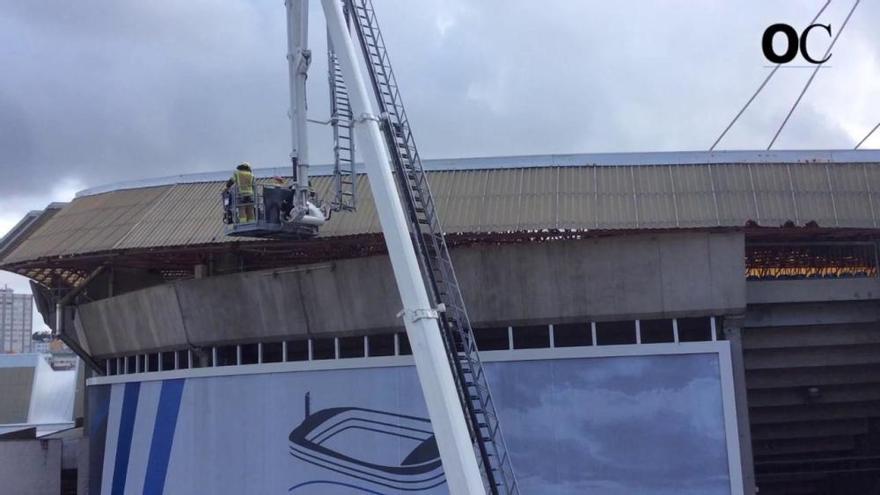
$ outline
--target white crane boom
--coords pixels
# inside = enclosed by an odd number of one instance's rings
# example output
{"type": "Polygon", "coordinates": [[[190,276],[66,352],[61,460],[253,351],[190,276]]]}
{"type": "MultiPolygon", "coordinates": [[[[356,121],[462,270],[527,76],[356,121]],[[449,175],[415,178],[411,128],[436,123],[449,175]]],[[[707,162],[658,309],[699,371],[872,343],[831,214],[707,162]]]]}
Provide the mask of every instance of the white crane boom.
{"type": "MultiPolygon", "coordinates": [[[[402,315],[448,487],[452,495],[519,495],[518,486],[489,386],[455,273],[440,220],[421,161],[371,0],[321,0],[327,24],[328,42],[328,74],[334,142],[336,198],[330,203],[333,211],[352,211],[356,206],[355,141],[359,142],[367,177],[371,188],[403,307],[402,315]]],[[[256,227],[235,226],[235,234],[267,237],[314,236],[325,218],[309,200],[306,89],[307,73],[311,56],[308,47],[308,0],[286,0],[291,108],[292,161],[296,183],[293,209],[284,226],[258,222],[256,227]]],[[[266,212],[274,211],[266,199],[266,212]]]]}
{"type": "Polygon", "coordinates": [[[398,288],[403,304],[403,318],[424,397],[428,410],[450,492],[455,495],[484,495],[485,491],[473,446],[439,328],[437,310],[431,307],[401,203],[392,174],[391,163],[378,122],[378,116],[370,100],[365,81],[358,64],[354,47],[339,0],[322,0],[330,36],[349,91],[355,122],[355,135],[362,150],[366,172],[372,190],[398,288]]]}

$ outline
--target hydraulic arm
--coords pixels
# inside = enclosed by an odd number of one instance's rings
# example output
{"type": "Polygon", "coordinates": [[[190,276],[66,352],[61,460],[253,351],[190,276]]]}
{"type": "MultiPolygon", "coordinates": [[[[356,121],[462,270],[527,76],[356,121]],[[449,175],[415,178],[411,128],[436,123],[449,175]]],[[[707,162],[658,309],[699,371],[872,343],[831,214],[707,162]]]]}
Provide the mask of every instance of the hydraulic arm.
{"type": "MultiPolygon", "coordinates": [[[[357,140],[376,205],[403,307],[401,311],[450,492],[455,495],[500,494],[519,494],[510,458],[500,426],[431,192],[414,140],[371,0],[321,0],[328,30],[332,122],[334,127],[337,185],[335,205],[341,210],[354,209],[354,144],[357,140]],[[361,67],[366,67],[366,79],[361,67]]],[[[305,78],[308,67],[307,32],[307,0],[288,0],[292,126],[305,126],[305,78]]],[[[293,128],[294,151],[291,155],[298,183],[308,175],[304,130],[293,128]]]]}

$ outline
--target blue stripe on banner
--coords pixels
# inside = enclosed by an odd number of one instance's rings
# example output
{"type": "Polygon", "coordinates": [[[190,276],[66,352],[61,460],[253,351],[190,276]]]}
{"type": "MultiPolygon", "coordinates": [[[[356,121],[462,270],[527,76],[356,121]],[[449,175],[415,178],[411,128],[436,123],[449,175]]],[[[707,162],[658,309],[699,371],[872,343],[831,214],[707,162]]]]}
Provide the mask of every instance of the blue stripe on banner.
{"type": "Polygon", "coordinates": [[[140,382],[131,382],[125,384],[115,461],[111,492],[111,495],[123,495],[125,487],[130,455],[131,449],[132,437],[137,409],[140,387],[140,382]]]}
{"type": "Polygon", "coordinates": [[[112,385],[103,385],[101,386],[90,386],[87,390],[87,398],[89,406],[89,424],[88,428],[89,456],[88,474],[90,480],[88,495],[100,495],[102,483],[105,450],[109,416],[110,396],[112,385]]]}
{"type": "Polygon", "coordinates": [[[155,495],[163,493],[174,435],[184,386],[185,379],[165,380],[162,385],[152,438],[143,492],[146,495],[155,495]]]}

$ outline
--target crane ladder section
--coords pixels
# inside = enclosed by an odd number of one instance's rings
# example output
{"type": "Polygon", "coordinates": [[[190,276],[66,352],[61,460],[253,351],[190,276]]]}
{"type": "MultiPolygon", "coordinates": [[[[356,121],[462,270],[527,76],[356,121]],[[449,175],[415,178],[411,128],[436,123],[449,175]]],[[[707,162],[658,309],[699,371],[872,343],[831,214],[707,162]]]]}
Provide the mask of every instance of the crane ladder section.
{"type": "MultiPolygon", "coordinates": [[[[356,175],[354,157],[355,155],[353,117],[348,90],[345,84],[341,69],[328,34],[328,74],[330,93],[331,114],[330,118],[333,132],[334,168],[333,180],[335,193],[331,206],[335,211],[354,211],[356,207],[356,175]]],[[[350,18],[346,7],[346,19],[350,18]]]]}
{"type": "Polygon", "coordinates": [[[440,325],[458,391],[478,457],[481,471],[487,490],[494,495],[515,495],[519,492],[508,450],[503,438],[497,414],[451,260],[435,205],[410,127],[371,0],[344,0],[356,30],[381,115],[380,122],[391,157],[397,183],[407,209],[410,231],[417,244],[422,267],[436,304],[442,303],[446,309],[440,314],[440,325]]]}

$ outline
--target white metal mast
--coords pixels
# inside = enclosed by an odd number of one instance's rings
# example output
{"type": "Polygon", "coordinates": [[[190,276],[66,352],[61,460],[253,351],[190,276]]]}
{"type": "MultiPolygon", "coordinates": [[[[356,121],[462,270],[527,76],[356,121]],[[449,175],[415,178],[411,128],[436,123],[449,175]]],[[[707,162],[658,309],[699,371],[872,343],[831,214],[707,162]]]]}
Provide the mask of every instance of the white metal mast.
{"type": "MultiPolygon", "coordinates": [[[[486,495],[477,459],[439,327],[437,310],[431,306],[404,214],[404,210],[392,175],[390,159],[378,123],[379,118],[370,99],[364,77],[358,64],[355,50],[339,0],[322,0],[329,35],[350,93],[351,106],[355,121],[355,134],[361,146],[366,172],[373,194],[403,306],[403,318],[450,492],[454,495],[486,495]]],[[[296,4],[305,4],[309,0],[287,0],[296,4]]],[[[306,7],[299,6],[292,9],[302,13],[306,7]]],[[[297,101],[302,101],[302,94],[296,93],[297,101]]],[[[299,16],[299,23],[308,22],[299,16]]],[[[295,34],[302,37],[302,31],[295,34]]]]}
{"type": "Polygon", "coordinates": [[[286,0],[285,5],[287,9],[288,64],[290,87],[290,107],[289,114],[291,126],[291,134],[292,148],[290,156],[293,169],[293,176],[296,183],[296,191],[295,198],[298,207],[305,208],[309,193],[309,168],[307,122],[306,84],[308,70],[311,60],[311,52],[308,48],[308,1],[296,0],[286,0]]]}

